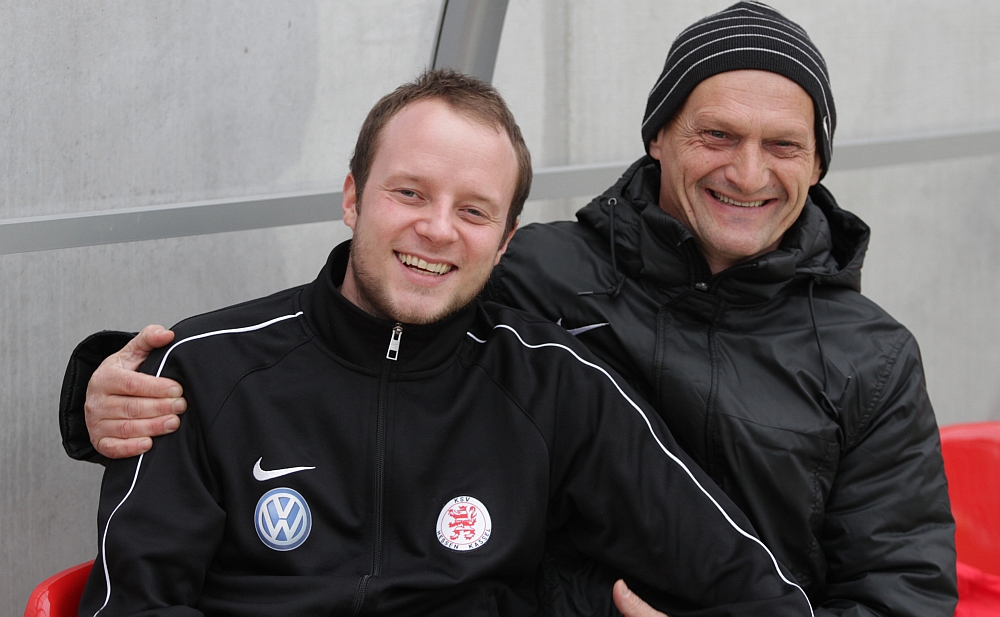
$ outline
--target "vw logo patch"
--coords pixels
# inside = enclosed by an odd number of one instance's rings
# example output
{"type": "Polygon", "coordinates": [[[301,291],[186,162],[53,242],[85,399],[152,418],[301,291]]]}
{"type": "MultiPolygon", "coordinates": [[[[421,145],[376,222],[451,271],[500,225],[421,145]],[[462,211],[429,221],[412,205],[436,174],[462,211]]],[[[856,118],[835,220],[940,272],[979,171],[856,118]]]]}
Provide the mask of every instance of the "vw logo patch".
{"type": "Polygon", "coordinates": [[[456,551],[470,551],[480,547],[488,541],[491,535],[492,527],[490,515],[484,504],[474,497],[466,496],[460,496],[449,501],[440,512],[437,523],[436,534],[439,541],[443,546],[456,551]]]}
{"type": "Polygon", "coordinates": [[[309,535],[312,523],[310,510],[304,498],[296,491],[289,488],[275,488],[264,494],[258,502],[255,512],[255,525],[258,536],[267,547],[277,551],[290,551],[302,545],[309,535]]]}

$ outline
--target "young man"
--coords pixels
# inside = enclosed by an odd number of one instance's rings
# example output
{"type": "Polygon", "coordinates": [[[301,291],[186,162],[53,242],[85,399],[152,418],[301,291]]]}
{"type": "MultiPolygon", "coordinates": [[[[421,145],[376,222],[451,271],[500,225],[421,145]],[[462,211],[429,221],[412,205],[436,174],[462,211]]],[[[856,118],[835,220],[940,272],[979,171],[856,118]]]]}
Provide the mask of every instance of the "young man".
{"type": "Polygon", "coordinates": [[[311,615],[315,614],[524,615],[571,610],[558,586],[539,577],[544,546],[552,539],[623,574],[672,615],[810,615],[810,603],[724,494],[680,451],[656,414],[560,327],[476,298],[506,248],[531,184],[530,158],[517,126],[499,95],[489,86],[451,72],[432,72],[382,98],[365,121],[344,187],[344,220],[355,231],[353,240],[335,248],[316,282],[178,323],[174,344],[151,355],[141,370],[182,383],[189,406],[178,430],[160,438],[140,457],[112,461],[106,472],[99,514],[100,552],[82,601],[81,615],[311,615]]]}

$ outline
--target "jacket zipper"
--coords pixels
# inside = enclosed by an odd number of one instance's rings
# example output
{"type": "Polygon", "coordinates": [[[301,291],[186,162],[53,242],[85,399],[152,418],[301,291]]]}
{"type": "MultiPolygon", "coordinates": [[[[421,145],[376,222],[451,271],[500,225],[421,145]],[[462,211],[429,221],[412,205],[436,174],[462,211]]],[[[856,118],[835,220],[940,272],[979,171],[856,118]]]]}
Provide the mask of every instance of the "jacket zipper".
{"type": "Polygon", "coordinates": [[[700,281],[693,286],[700,291],[710,292],[714,292],[723,279],[729,276],[734,272],[742,270],[750,270],[759,268],[762,264],[758,261],[752,261],[733,266],[715,275],[711,275],[707,281],[700,281]]]}
{"type": "MultiPolygon", "coordinates": [[[[718,419],[716,409],[718,394],[718,360],[716,348],[716,337],[722,309],[725,301],[716,306],[707,331],[707,346],[710,370],[709,392],[705,410],[705,470],[716,483],[722,486],[724,478],[718,475],[718,440],[716,435],[718,419]]],[[[738,264],[713,275],[704,259],[692,241],[687,244],[692,286],[695,290],[713,295],[722,281],[734,272],[759,268],[762,264],[757,260],[738,264]]]]}
{"type": "Polygon", "coordinates": [[[370,578],[380,575],[382,554],[385,448],[386,438],[386,412],[390,370],[392,363],[398,359],[403,324],[396,323],[393,328],[389,344],[380,375],[377,411],[375,467],[375,485],[373,531],[373,548],[371,573],[362,577],[358,585],[351,615],[358,615],[362,610],[370,578]]]}

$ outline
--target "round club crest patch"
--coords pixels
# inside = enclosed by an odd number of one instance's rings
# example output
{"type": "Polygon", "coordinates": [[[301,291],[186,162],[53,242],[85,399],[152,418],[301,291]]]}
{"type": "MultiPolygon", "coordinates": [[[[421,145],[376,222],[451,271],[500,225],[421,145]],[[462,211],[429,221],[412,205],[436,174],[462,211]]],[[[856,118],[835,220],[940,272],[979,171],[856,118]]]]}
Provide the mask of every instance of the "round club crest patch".
{"type": "Polygon", "coordinates": [[[305,542],[311,530],[311,513],[305,499],[295,490],[288,488],[275,488],[264,494],[258,502],[255,512],[255,528],[260,539],[268,547],[277,551],[289,551],[297,548],[305,542]]]}
{"type": "Polygon", "coordinates": [[[459,496],[449,501],[442,509],[437,520],[436,534],[439,541],[443,546],[456,551],[469,551],[479,548],[489,540],[492,530],[492,526],[490,514],[482,502],[472,496],[459,496]]]}

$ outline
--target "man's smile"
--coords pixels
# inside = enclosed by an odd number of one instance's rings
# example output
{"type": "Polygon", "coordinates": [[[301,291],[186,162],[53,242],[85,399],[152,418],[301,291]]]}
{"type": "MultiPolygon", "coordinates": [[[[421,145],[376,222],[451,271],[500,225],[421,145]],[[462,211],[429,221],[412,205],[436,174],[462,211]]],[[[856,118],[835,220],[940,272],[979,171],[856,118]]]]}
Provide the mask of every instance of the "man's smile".
{"type": "Polygon", "coordinates": [[[745,208],[754,208],[759,207],[771,201],[770,199],[744,202],[737,201],[713,190],[707,189],[710,195],[718,201],[725,204],[745,208]]]}
{"type": "Polygon", "coordinates": [[[448,273],[453,268],[453,264],[443,263],[429,263],[424,259],[408,254],[398,252],[394,252],[397,259],[412,270],[422,274],[440,276],[448,273]]]}

